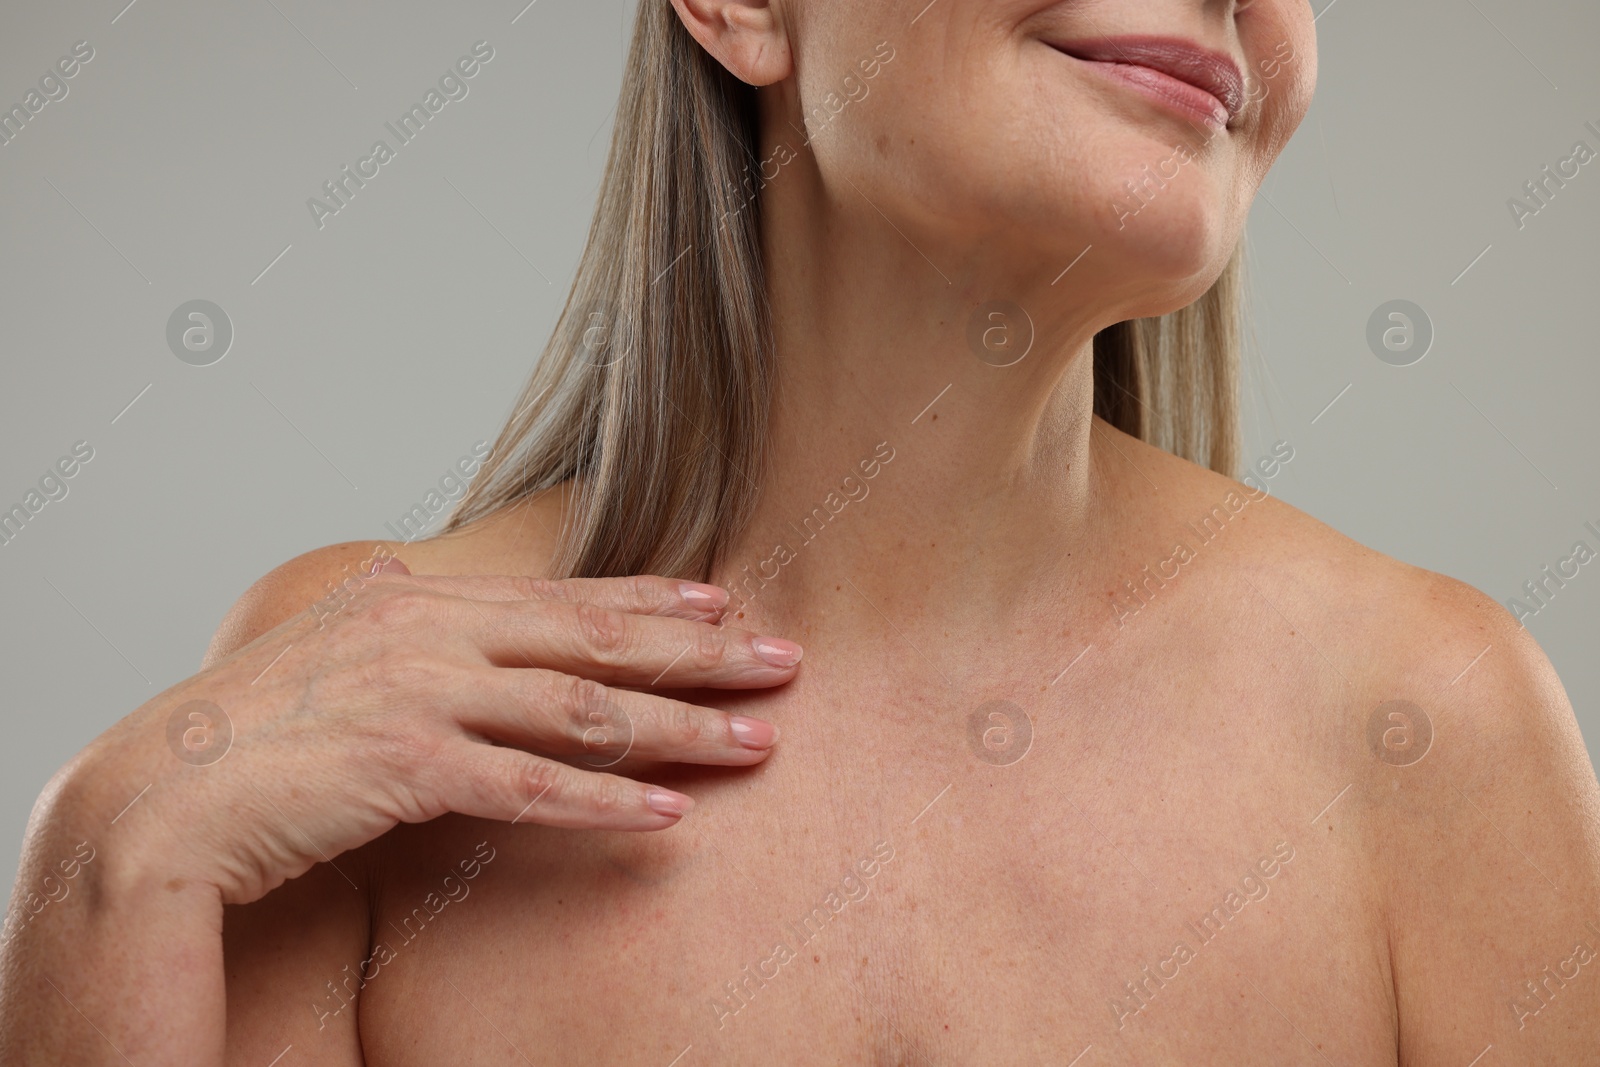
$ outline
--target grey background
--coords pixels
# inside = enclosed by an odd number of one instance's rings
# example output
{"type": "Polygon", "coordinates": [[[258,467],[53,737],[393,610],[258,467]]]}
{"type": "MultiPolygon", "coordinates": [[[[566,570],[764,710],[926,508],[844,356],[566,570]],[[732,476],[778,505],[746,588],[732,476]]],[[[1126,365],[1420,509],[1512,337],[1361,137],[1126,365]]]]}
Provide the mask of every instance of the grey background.
{"type": "MultiPolygon", "coordinates": [[[[0,15],[0,104],[12,105],[79,39],[96,54],[13,142],[0,148],[0,509],[10,508],[75,441],[88,439],[96,455],[0,555],[5,741],[0,747],[0,874],[9,885],[30,804],[51,773],[106,726],[194,671],[222,614],[252,581],[291,556],[329,542],[377,538],[479,440],[493,437],[560,307],[593,207],[634,4],[615,0],[321,5],[302,0],[79,2],[7,6],[0,15]],[[305,202],[358,157],[478,39],[496,50],[468,88],[319,232],[305,202]],[[230,353],[210,367],[183,364],[166,346],[166,320],[178,305],[201,297],[224,307],[237,331],[230,353]]],[[[1422,0],[1406,5],[1318,0],[1321,68],[1316,103],[1258,198],[1249,227],[1258,349],[1246,386],[1248,457],[1288,439],[1296,457],[1271,484],[1276,494],[1378,551],[1468,581],[1503,602],[1583,537],[1582,521],[1600,522],[1594,326],[1600,208],[1600,160],[1590,165],[1519,233],[1505,202],[1581,138],[1600,151],[1600,64],[1600,8],[1583,0],[1528,7],[1505,0],[1422,0]],[[1364,341],[1369,314],[1396,297],[1420,303],[1437,329],[1431,353],[1409,368],[1380,363],[1364,341]]],[[[1588,567],[1528,624],[1564,679],[1593,756],[1600,744],[1599,564],[1588,567]]]]}

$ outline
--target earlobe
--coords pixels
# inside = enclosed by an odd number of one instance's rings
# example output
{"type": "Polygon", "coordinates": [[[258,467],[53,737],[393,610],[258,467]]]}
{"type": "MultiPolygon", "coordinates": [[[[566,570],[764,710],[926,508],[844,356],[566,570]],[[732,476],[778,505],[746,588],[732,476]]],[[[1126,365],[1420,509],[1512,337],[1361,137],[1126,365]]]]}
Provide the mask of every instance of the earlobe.
{"type": "Polygon", "coordinates": [[[748,84],[758,86],[772,84],[788,76],[791,69],[791,57],[786,33],[774,4],[768,0],[670,0],[680,19],[698,43],[736,77],[748,84]]]}

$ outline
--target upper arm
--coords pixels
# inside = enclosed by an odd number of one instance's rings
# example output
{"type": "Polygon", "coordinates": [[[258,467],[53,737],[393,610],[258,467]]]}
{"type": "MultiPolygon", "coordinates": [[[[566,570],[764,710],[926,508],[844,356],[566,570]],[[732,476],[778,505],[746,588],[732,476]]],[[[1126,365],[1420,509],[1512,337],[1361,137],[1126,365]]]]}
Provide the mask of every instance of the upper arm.
{"type": "Polygon", "coordinates": [[[1433,724],[1433,743],[1425,758],[1405,767],[1378,765],[1373,815],[1386,875],[1389,928],[1403,1064],[1466,1064],[1493,1044],[1493,1063],[1590,1063],[1600,1048],[1600,791],[1566,694],[1542,649],[1504,609],[1470,586],[1447,580],[1434,589],[1413,649],[1436,660],[1420,670],[1435,680],[1430,687],[1413,687],[1433,724]]]}
{"type": "Polygon", "coordinates": [[[225,908],[223,933],[226,989],[226,1063],[259,1065],[273,1062],[291,1045],[294,1051],[283,1063],[345,1067],[363,1064],[357,1019],[357,1002],[367,953],[370,875],[356,854],[346,854],[329,863],[320,863],[251,904],[225,908]]]}
{"type": "MultiPolygon", "coordinates": [[[[363,1063],[354,1002],[368,945],[370,875],[363,848],[315,866],[249,905],[226,907],[223,932],[227,1003],[227,1063],[270,1064],[290,1046],[294,1047],[283,1063],[340,1067],[363,1063]]],[[[295,615],[312,610],[335,610],[340,602],[333,594],[349,578],[364,573],[379,545],[354,541],[316,550],[289,561],[258,581],[238,601],[220,625],[204,660],[207,668],[295,615]]]]}

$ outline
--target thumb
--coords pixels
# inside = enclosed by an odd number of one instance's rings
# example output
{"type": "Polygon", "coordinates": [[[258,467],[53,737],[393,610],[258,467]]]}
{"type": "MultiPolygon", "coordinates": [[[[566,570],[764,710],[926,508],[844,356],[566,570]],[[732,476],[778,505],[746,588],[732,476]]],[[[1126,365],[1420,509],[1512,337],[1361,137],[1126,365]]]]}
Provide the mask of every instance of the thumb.
{"type": "Polygon", "coordinates": [[[398,557],[390,556],[372,566],[370,573],[373,577],[379,574],[389,574],[410,575],[409,569],[398,557]]]}

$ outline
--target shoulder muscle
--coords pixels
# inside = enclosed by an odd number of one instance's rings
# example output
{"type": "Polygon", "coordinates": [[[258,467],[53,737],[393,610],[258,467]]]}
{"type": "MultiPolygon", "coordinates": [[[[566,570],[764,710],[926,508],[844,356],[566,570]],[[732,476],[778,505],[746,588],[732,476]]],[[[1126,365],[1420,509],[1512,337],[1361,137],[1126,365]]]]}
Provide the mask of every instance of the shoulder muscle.
{"type": "Polygon", "coordinates": [[[1431,719],[1431,748],[1420,761],[1399,767],[1378,763],[1369,794],[1376,840],[1387,840],[1383,864],[1403,1063],[1467,1062],[1491,1043],[1520,1062],[1576,1062],[1600,1046],[1600,790],[1565,691],[1541,647],[1503,607],[1467,584],[1423,572],[1411,586],[1417,597],[1396,623],[1414,635],[1403,688],[1431,719]]]}
{"type": "Polygon", "coordinates": [[[202,666],[211,665],[300,613],[335,609],[342,591],[351,592],[350,583],[358,584],[375,563],[395,554],[396,546],[388,541],[338,543],[310,551],[286,562],[256,581],[236,602],[218,626],[202,666]]]}

